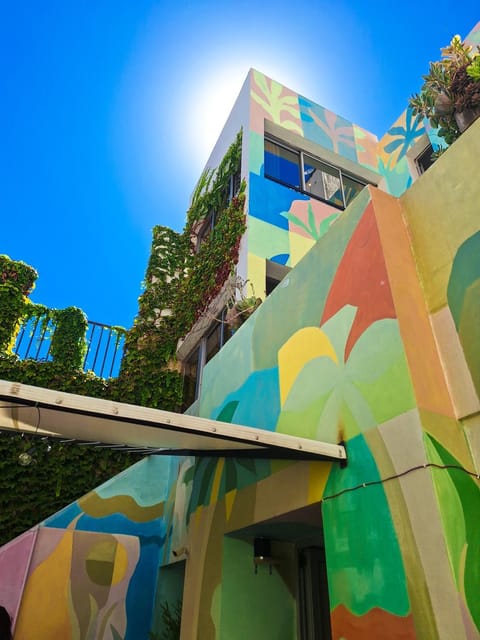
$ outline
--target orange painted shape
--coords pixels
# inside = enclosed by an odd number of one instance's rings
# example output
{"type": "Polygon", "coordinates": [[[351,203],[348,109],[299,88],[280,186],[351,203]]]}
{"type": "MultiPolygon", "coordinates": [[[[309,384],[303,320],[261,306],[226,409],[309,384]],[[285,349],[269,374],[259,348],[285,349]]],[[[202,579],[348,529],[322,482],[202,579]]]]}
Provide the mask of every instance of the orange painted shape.
{"type": "Polygon", "coordinates": [[[414,640],[417,638],[412,615],[404,616],[397,616],[377,607],[372,609],[360,616],[358,616],[349,611],[344,605],[338,605],[331,614],[332,632],[332,636],[333,640],[343,640],[347,639],[364,640],[371,640],[377,638],[392,640],[414,640]]]}
{"type": "Polygon", "coordinates": [[[403,219],[400,203],[396,198],[374,188],[370,187],[371,197],[380,238],[384,253],[386,266],[394,303],[417,401],[418,407],[448,416],[455,417],[454,411],[433,334],[422,289],[417,275],[408,232],[403,219]]]}
{"type": "Polygon", "coordinates": [[[354,306],[358,308],[345,348],[344,361],[348,359],[349,354],[355,343],[365,330],[377,320],[387,318],[395,318],[395,311],[372,203],[370,201],[347,246],[334,278],[325,306],[321,322],[323,324],[347,304],[354,306]]]}

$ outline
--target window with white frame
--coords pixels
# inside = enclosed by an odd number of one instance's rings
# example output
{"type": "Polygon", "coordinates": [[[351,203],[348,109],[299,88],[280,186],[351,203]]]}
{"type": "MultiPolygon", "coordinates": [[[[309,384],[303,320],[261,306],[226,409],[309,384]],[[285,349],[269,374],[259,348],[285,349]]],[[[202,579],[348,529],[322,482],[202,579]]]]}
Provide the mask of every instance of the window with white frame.
{"type": "Polygon", "coordinates": [[[368,183],[323,160],[298,149],[292,147],[269,136],[265,136],[264,159],[264,173],[266,177],[323,201],[343,210],[358,194],[368,183]]]}

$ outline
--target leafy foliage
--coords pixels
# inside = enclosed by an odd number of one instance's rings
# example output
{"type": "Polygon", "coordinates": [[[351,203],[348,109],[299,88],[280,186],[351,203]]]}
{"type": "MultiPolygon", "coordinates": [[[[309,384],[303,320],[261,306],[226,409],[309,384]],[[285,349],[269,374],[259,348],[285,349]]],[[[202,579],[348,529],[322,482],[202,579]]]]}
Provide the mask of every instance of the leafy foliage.
{"type": "Polygon", "coordinates": [[[25,437],[15,433],[0,433],[0,546],[62,508],[137,461],[141,457],[136,454],[62,444],[57,441],[50,441],[25,437]],[[19,455],[29,451],[33,462],[28,466],[21,466],[18,461],[19,455]]]}
{"type": "Polygon", "coordinates": [[[88,327],[88,321],[83,311],[76,307],[69,307],[62,310],[56,310],[53,316],[56,326],[51,343],[51,352],[54,359],[57,363],[68,365],[74,368],[81,368],[86,350],[87,346],[85,338],[86,331],[88,327]]]}
{"type": "Polygon", "coordinates": [[[161,622],[163,629],[160,635],[158,634],[150,632],[150,640],[179,640],[180,636],[182,602],[179,600],[171,609],[168,602],[163,603],[160,605],[161,613],[161,622]]]}
{"type": "Polygon", "coordinates": [[[458,138],[461,132],[454,115],[480,106],[480,52],[472,53],[472,47],[463,43],[459,36],[454,36],[449,45],[441,50],[442,57],[440,61],[431,62],[428,75],[423,76],[424,83],[419,93],[413,95],[410,99],[409,104],[414,114],[421,115],[428,118],[433,127],[439,128],[438,134],[449,146],[458,138]]]}
{"type": "Polygon", "coordinates": [[[25,311],[27,298],[26,297],[33,289],[37,274],[35,270],[31,267],[22,262],[14,261],[5,255],[0,255],[0,307],[1,311],[0,330],[0,351],[4,351],[11,352],[20,324],[21,319],[25,311]]]}
{"type": "MultiPolygon", "coordinates": [[[[209,170],[201,177],[193,198],[184,232],[180,234],[160,226],[154,228],[152,251],[145,276],[145,288],[139,300],[139,312],[133,327],[126,334],[125,353],[118,378],[106,380],[82,369],[88,320],[80,309],[72,307],[58,311],[30,302],[27,297],[37,276],[35,269],[0,255],[0,378],[55,390],[176,411],[182,406],[183,378],[175,357],[178,340],[185,335],[221,289],[237,262],[240,239],[245,229],[243,184],[237,195],[230,199],[231,181],[239,172],[241,152],[241,131],[215,172],[209,170]],[[33,317],[39,318],[45,323],[53,322],[55,328],[51,338],[52,363],[28,359],[21,360],[11,351],[21,322],[33,317]],[[217,224],[197,252],[191,241],[213,206],[217,212],[217,224]]],[[[0,543],[8,540],[69,503],[139,459],[132,454],[52,443],[50,453],[42,440],[31,441],[16,434],[0,434],[0,543]],[[18,456],[34,446],[34,463],[26,468],[18,465],[18,456]]]]}
{"type": "Polygon", "coordinates": [[[175,355],[179,339],[185,336],[217,295],[232,272],[237,261],[240,241],[245,229],[243,184],[237,195],[229,199],[231,180],[239,172],[241,153],[241,131],[216,170],[207,169],[202,175],[194,191],[184,231],[180,234],[161,226],[155,227],[152,250],[145,278],[145,290],[139,300],[139,313],[133,328],[127,333],[125,353],[119,378],[111,387],[120,400],[172,410],[177,410],[182,406],[183,392],[183,378],[175,355]],[[214,210],[216,224],[198,248],[195,243],[206,219],[214,210]]]}

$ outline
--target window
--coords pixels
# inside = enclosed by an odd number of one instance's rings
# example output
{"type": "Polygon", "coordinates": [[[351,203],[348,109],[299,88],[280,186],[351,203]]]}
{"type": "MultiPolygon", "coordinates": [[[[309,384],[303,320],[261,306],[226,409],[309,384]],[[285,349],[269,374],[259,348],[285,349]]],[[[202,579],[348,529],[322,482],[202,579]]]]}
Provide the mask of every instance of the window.
{"type": "Polygon", "coordinates": [[[199,392],[199,372],[201,363],[200,358],[201,354],[199,346],[184,364],[184,378],[183,401],[182,410],[186,409],[197,399],[199,392]]]}
{"type": "MultiPolygon", "coordinates": [[[[211,209],[203,221],[197,234],[196,247],[197,252],[213,230],[217,223],[222,209],[219,210],[211,209]]],[[[226,207],[238,193],[241,185],[241,178],[240,169],[238,169],[229,179],[223,192],[223,202],[226,207]]]]}
{"type": "Polygon", "coordinates": [[[281,264],[275,262],[270,260],[266,260],[266,290],[265,292],[267,296],[274,290],[291,269],[291,268],[281,264]]]}
{"type": "Polygon", "coordinates": [[[266,136],[264,151],[264,172],[266,177],[328,203],[338,208],[343,209],[354,199],[367,183],[356,177],[348,174],[342,170],[302,151],[290,147],[272,138],[266,136]]]}
{"type": "Polygon", "coordinates": [[[226,199],[228,205],[233,198],[237,195],[240,189],[241,183],[241,173],[239,167],[234,174],[230,176],[228,184],[226,190],[226,199]]]}
{"type": "Polygon", "coordinates": [[[217,212],[213,209],[211,209],[208,214],[205,218],[201,227],[198,233],[197,238],[196,250],[198,251],[203,243],[204,243],[216,225],[218,220],[218,216],[217,212]]]}
{"type": "Polygon", "coordinates": [[[265,176],[273,179],[298,189],[301,188],[299,165],[300,157],[298,152],[295,152],[271,140],[265,138],[265,159],[264,166],[265,176]]]}
{"type": "Polygon", "coordinates": [[[231,329],[226,322],[227,309],[225,307],[211,325],[209,329],[201,339],[197,347],[184,363],[184,397],[183,410],[187,409],[199,396],[203,369],[206,363],[210,361],[220,350],[232,335],[231,329]]]}
{"type": "Polygon", "coordinates": [[[305,191],[312,195],[328,202],[338,207],[343,207],[342,183],[339,169],[335,168],[307,155],[303,154],[303,173],[305,181],[305,191]]]}
{"type": "Polygon", "coordinates": [[[422,174],[433,164],[434,160],[432,159],[432,155],[434,151],[432,146],[429,142],[427,146],[416,159],[416,163],[419,173],[422,174]]]}

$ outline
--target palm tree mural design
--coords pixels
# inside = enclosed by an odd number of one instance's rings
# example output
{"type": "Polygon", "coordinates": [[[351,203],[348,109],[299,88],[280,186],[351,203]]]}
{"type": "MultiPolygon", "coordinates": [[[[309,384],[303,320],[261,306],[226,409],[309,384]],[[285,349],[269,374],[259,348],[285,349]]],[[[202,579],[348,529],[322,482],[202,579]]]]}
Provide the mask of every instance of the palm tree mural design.
{"type": "Polygon", "coordinates": [[[392,136],[393,140],[384,146],[384,151],[389,154],[399,149],[397,161],[400,161],[417,139],[425,133],[425,127],[423,123],[423,119],[419,116],[414,116],[410,108],[408,108],[397,123],[387,131],[387,136],[392,136]],[[404,124],[401,123],[404,117],[404,124]]]}
{"type": "Polygon", "coordinates": [[[291,211],[286,211],[279,213],[284,217],[294,224],[301,228],[316,241],[325,234],[332,223],[339,217],[340,213],[336,212],[325,218],[317,224],[311,203],[308,206],[308,218],[306,223],[302,220],[291,211]]]}

